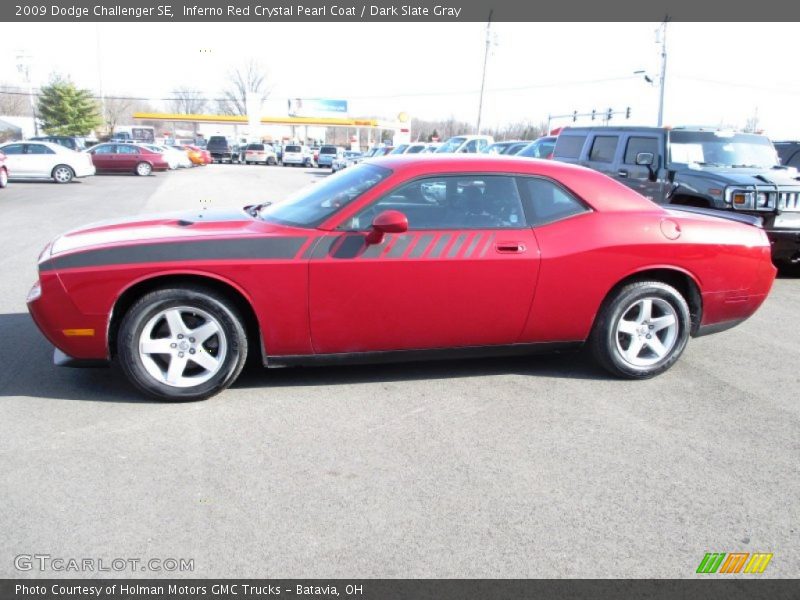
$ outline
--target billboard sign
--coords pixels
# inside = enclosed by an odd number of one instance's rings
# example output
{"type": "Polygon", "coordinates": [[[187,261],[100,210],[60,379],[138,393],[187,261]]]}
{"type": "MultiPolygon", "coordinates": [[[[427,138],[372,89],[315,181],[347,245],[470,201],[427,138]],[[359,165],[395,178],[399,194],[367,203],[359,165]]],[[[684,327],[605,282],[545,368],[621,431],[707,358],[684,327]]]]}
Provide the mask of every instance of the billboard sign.
{"type": "Polygon", "coordinates": [[[288,115],[294,117],[345,117],[348,112],[348,104],[346,100],[318,98],[290,98],[288,102],[288,115]]]}

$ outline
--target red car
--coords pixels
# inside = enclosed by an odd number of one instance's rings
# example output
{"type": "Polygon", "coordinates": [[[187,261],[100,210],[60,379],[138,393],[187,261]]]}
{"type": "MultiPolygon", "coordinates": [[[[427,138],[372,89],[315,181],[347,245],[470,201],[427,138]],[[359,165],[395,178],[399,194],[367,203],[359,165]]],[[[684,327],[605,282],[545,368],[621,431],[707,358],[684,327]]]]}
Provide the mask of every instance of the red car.
{"type": "Polygon", "coordinates": [[[0,152],[0,189],[5,188],[8,184],[9,177],[8,170],[6,163],[6,157],[4,153],[0,152]]]}
{"type": "Polygon", "coordinates": [[[148,176],[154,171],[165,171],[169,169],[169,165],[163,155],[144,147],[127,143],[102,143],[85,151],[91,155],[95,169],[99,172],[117,172],[134,173],[141,176],[148,176]]]}
{"type": "Polygon", "coordinates": [[[689,338],[732,327],[752,315],[766,298],[775,276],[766,235],[750,218],[724,219],[696,209],[664,209],[597,171],[555,162],[503,157],[430,155],[371,160],[332,176],[275,204],[99,224],[65,234],[47,245],[39,259],[40,277],[28,296],[29,311],[44,334],[55,346],[58,364],[102,363],[115,359],[138,389],[164,399],[200,399],[227,388],[239,375],[248,353],[256,353],[267,367],[393,359],[417,359],[562,350],[588,343],[600,364],[619,377],[646,378],[665,371],[679,358],[689,338]]]}

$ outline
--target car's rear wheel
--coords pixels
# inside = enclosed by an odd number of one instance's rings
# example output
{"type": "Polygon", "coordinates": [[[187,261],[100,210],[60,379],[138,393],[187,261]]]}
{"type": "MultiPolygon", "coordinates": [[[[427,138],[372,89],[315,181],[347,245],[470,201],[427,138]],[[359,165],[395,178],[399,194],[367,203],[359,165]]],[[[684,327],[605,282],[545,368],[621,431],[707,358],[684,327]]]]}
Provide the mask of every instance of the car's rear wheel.
{"type": "Polygon", "coordinates": [[[662,282],[652,281],[641,281],[628,284],[620,289],[604,302],[596,321],[590,340],[590,347],[595,358],[606,370],[618,376],[635,379],[649,378],[664,372],[676,362],[684,350],[690,334],[691,320],[689,308],[685,298],[673,287],[662,282]]]}
{"type": "Polygon", "coordinates": [[[66,165],[57,165],[52,172],[52,177],[55,182],[61,184],[67,183],[71,182],[74,177],[74,172],[72,168],[66,165]]]}
{"type": "Polygon", "coordinates": [[[117,350],[122,369],[134,385],[150,395],[167,400],[201,400],[222,391],[236,380],[246,361],[248,346],[243,324],[233,305],[224,297],[211,290],[202,288],[176,287],[153,291],[139,299],[123,317],[117,338],[117,350]]]}
{"type": "Polygon", "coordinates": [[[152,165],[146,162],[141,162],[136,165],[135,172],[138,176],[149,176],[152,172],[152,165]]]}
{"type": "Polygon", "coordinates": [[[8,174],[5,168],[1,168],[3,169],[0,169],[0,189],[5,188],[7,187],[8,183],[8,174]]]}

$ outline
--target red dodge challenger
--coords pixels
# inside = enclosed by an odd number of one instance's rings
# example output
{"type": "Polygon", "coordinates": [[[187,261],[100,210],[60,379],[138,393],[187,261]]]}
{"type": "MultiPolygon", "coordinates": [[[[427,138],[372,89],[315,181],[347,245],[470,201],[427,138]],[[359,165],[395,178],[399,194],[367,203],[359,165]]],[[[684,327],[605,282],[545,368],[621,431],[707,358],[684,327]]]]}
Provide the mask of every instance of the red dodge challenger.
{"type": "Polygon", "coordinates": [[[374,159],[331,176],[278,203],[224,210],[156,216],[98,224],[64,234],[46,246],[39,259],[40,278],[29,293],[28,307],[39,328],[55,347],[55,362],[67,365],[100,364],[117,359],[136,388],[163,399],[202,399],[223,390],[237,378],[249,353],[255,353],[268,368],[295,365],[525,353],[589,345],[598,362],[617,377],[647,378],[665,371],[679,358],[689,338],[733,327],[753,314],[766,298],[775,276],[768,239],[754,218],[710,216],[704,209],[666,209],[596,171],[550,161],[497,157],[428,156],[374,159]]]}

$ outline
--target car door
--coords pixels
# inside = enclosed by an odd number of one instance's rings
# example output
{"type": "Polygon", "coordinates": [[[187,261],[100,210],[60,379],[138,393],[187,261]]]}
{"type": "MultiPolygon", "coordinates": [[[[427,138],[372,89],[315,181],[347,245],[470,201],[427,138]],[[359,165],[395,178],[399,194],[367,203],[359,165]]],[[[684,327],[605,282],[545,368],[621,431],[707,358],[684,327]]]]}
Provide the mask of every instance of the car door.
{"type": "Polygon", "coordinates": [[[123,172],[133,172],[137,164],[143,159],[140,148],[137,146],[129,144],[119,144],[117,147],[117,152],[115,156],[115,170],[123,172]]]}
{"type": "Polygon", "coordinates": [[[663,142],[657,134],[636,134],[632,133],[624,136],[622,142],[623,150],[619,155],[619,162],[615,165],[613,177],[651,200],[662,203],[665,195],[665,182],[662,174],[664,163],[663,153],[659,149],[663,147],[663,142]],[[653,165],[636,165],[636,156],[642,153],[648,153],[653,155],[653,165]]]}
{"type": "Polygon", "coordinates": [[[26,156],[24,154],[24,145],[21,143],[6,146],[0,149],[6,156],[6,165],[10,178],[20,178],[29,177],[29,169],[26,156]]]}
{"type": "Polygon", "coordinates": [[[111,171],[115,170],[115,164],[114,160],[116,144],[102,144],[91,150],[93,162],[97,171],[111,171]]]}
{"type": "Polygon", "coordinates": [[[29,143],[25,145],[25,154],[29,176],[40,178],[50,178],[53,170],[56,165],[56,152],[43,144],[35,143],[29,143]]]}
{"type": "Polygon", "coordinates": [[[419,178],[394,189],[319,239],[309,258],[310,324],[314,351],[323,354],[497,345],[517,342],[530,310],[539,268],[539,254],[536,240],[525,219],[516,182],[511,176],[465,174],[419,178]],[[409,220],[409,229],[406,233],[386,234],[380,243],[368,244],[365,238],[374,217],[388,210],[400,210],[409,220]]]}
{"type": "Polygon", "coordinates": [[[615,165],[619,143],[620,136],[616,133],[607,133],[594,133],[591,137],[588,149],[588,154],[583,164],[588,167],[601,172],[609,176],[616,178],[615,165]]]}

